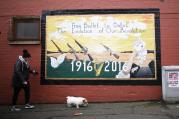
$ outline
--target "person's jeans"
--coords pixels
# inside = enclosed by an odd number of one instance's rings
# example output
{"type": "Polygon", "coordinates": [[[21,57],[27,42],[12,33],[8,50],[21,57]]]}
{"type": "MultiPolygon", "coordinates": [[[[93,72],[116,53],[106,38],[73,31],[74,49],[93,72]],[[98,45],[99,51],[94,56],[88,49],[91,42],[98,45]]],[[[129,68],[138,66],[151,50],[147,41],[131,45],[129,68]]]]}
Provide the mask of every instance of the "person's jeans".
{"type": "Polygon", "coordinates": [[[14,93],[13,91],[12,105],[16,105],[19,93],[21,89],[23,89],[25,94],[25,104],[29,103],[30,95],[30,86],[28,85],[25,85],[21,86],[14,86],[13,89],[14,93]]]}

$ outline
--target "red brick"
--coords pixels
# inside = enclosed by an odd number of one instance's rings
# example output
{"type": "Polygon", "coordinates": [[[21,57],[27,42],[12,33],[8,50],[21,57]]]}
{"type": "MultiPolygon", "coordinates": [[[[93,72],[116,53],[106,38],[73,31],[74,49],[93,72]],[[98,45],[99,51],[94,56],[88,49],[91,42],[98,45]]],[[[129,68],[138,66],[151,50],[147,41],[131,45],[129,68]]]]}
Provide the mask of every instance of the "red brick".
{"type": "MultiPolygon", "coordinates": [[[[160,8],[161,14],[161,25],[160,29],[161,33],[161,60],[162,66],[167,65],[179,65],[178,55],[179,49],[179,33],[178,35],[179,27],[179,4],[178,0],[171,0],[173,1],[165,0],[163,2],[160,0],[137,0],[139,1],[131,0],[68,0],[54,0],[34,1],[25,0],[21,1],[7,0],[1,0],[0,3],[0,42],[0,60],[1,64],[0,73],[0,104],[10,104],[12,95],[11,81],[13,66],[17,57],[21,52],[22,49],[25,48],[32,52],[32,67],[35,67],[40,73],[41,53],[41,45],[8,45],[8,34],[10,22],[9,21],[12,16],[20,15],[31,16],[29,15],[41,16],[42,10],[48,10],[71,9],[113,9],[146,8],[160,8]]],[[[40,74],[32,79],[31,86],[32,91],[31,92],[32,96],[31,99],[33,103],[65,103],[65,97],[69,95],[83,96],[87,98],[91,102],[112,102],[125,101],[148,100],[159,100],[161,96],[161,86],[101,86],[93,86],[87,85],[83,86],[77,85],[70,86],[66,85],[58,85],[60,86],[52,85],[40,85],[40,74]]],[[[23,92],[20,93],[19,103],[23,103],[23,92]]]]}

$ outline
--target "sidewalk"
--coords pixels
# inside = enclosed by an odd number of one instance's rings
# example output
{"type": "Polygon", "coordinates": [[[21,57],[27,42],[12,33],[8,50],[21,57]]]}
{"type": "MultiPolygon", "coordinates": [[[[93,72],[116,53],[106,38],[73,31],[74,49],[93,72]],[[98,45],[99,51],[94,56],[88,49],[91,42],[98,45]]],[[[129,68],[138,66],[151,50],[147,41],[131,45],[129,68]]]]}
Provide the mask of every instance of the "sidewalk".
{"type": "Polygon", "coordinates": [[[78,109],[74,108],[69,108],[64,104],[35,104],[36,108],[34,109],[24,109],[23,106],[18,106],[23,108],[20,112],[11,112],[10,110],[10,106],[5,106],[1,105],[0,108],[0,119],[179,119],[179,104],[165,104],[158,102],[130,102],[128,103],[89,103],[89,107],[82,107],[78,109]],[[77,113],[82,113],[81,115],[75,116],[74,114],[77,113]]]}

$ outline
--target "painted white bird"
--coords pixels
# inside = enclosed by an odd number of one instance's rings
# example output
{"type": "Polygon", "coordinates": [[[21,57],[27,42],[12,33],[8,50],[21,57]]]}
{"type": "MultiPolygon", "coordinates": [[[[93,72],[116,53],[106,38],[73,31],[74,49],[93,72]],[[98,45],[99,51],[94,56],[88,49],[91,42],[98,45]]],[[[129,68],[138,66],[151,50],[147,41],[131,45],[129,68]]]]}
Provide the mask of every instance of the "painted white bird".
{"type": "Polygon", "coordinates": [[[57,68],[59,65],[59,63],[58,63],[56,58],[52,57],[50,57],[51,65],[53,68],[57,68]]]}
{"type": "Polygon", "coordinates": [[[66,55],[67,54],[61,54],[63,55],[59,55],[57,58],[51,57],[50,58],[51,62],[51,66],[54,68],[56,68],[61,64],[64,62],[66,55]]]}

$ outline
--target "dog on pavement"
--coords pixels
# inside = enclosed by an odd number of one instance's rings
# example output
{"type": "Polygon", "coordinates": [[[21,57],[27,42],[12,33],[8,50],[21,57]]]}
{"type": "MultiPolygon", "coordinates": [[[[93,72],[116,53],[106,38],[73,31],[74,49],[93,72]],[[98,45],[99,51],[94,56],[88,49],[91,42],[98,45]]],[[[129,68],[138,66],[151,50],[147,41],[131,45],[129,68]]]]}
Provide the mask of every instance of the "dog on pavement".
{"type": "Polygon", "coordinates": [[[88,102],[86,98],[82,97],[69,96],[65,97],[67,98],[67,106],[70,107],[76,106],[74,107],[79,108],[81,106],[85,107],[88,106],[88,102]]]}

